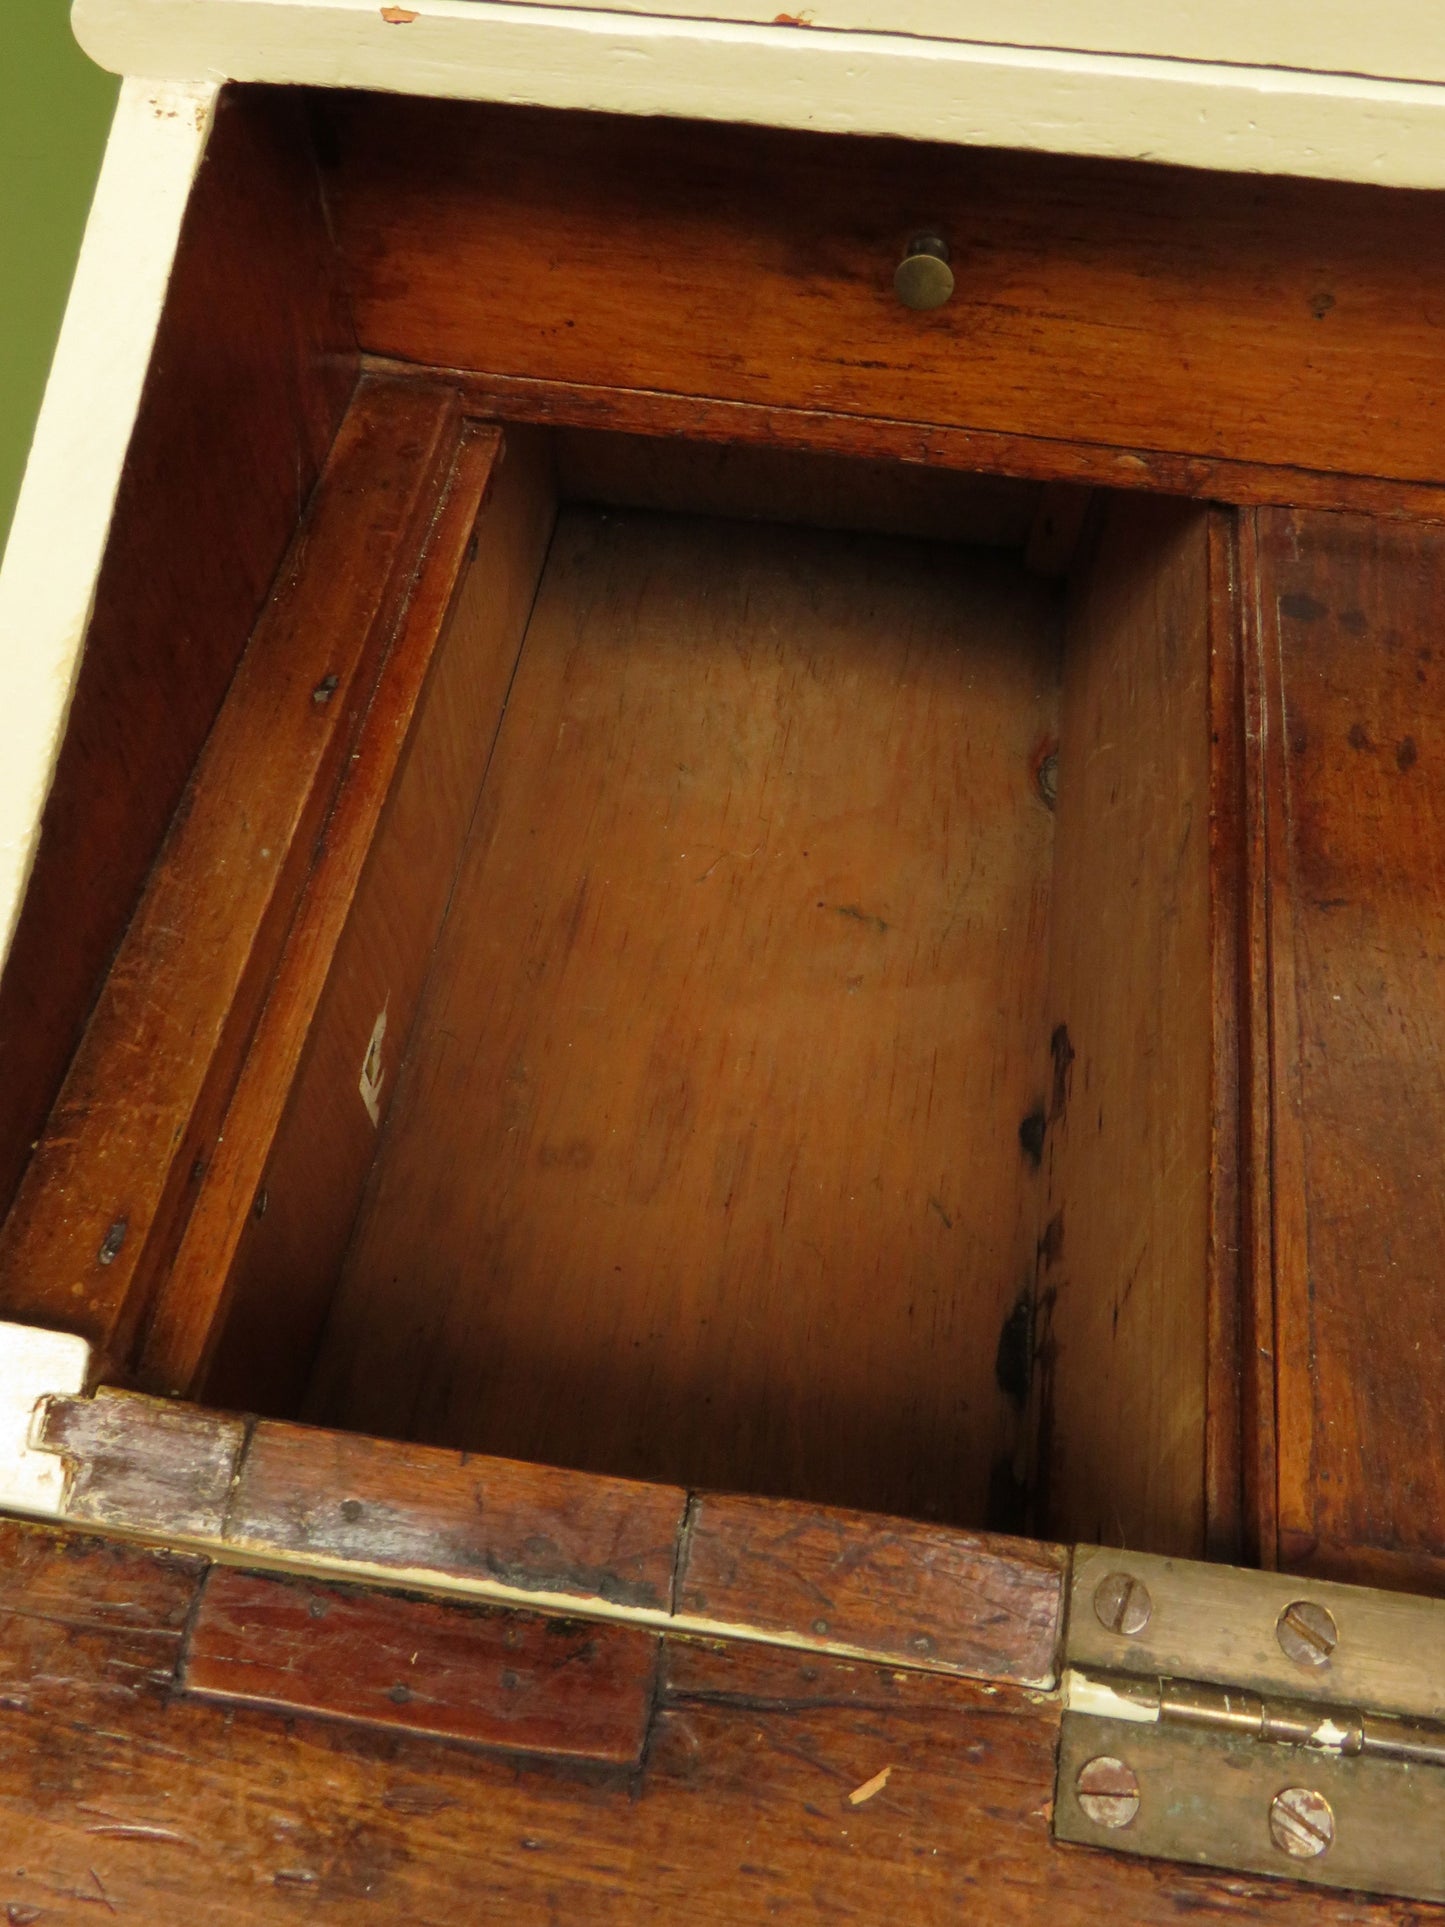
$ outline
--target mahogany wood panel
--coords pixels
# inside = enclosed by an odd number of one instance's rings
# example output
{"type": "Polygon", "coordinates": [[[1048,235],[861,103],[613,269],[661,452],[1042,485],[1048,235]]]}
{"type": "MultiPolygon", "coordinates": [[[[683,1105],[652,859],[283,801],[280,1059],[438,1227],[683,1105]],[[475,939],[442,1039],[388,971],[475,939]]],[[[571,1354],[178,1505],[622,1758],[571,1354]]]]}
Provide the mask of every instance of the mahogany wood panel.
{"type": "Polygon", "coordinates": [[[1431,194],[979,149],[373,95],[329,101],[324,176],[364,349],[425,364],[1174,453],[1440,483],[1445,360],[1435,319],[1445,283],[1435,244],[1439,209],[1431,194]],[[921,225],[940,228],[952,246],[958,290],[946,307],[921,315],[898,304],[891,278],[906,241],[921,225]]]}
{"type": "MultiPolygon", "coordinates": [[[[1172,494],[1236,504],[1286,504],[1445,520],[1445,489],[1433,485],[1194,455],[1060,438],[947,427],[827,410],[675,394],[608,383],[579,383],[449,368],[429,371],[456,385],[477,417],[652,437],[669,435],[703,443],[759,447],[968,472],[1035,482],[1172,494]]],[[[419,367],[403,358],[363,355],[363,367],[379,375],[414,376],[419,367]]]]}
{"type": "Polygon", "coordinates": [[[104,1388],[92,1399],[52,1398],[46,1401],[36,1434],[36,1444],[69,1460],[65,1515],[73,1523],[160,1535],[219,1537],[224,1531],[227,1508],[247,1437],[247,1421],[188,1405],[174,1405],[104,1388]]]}
{"type": "Polygon", "coordinates": [[[123,1365],[158,1269],[168,1258],[214,1147],[214,1136],[381,658],[409,583],[457,433],[454,399],[442,389],[381,383],[364,385],[348,414],[286,572],[256,631],[117,957],[0,1239],[0,1301],[10,1316],[77,1331],[123,1365]]]}
{"type": "Polygon", "coordinates": [[[356,1560],[378,1571],[465,1573],[530,1592],[666,1611],[671,1602],[677,1540],[687,1496],[680,1490],[369,1439],[351,1434],[262,1422],[251,1437],[228,1518],[227,1541],[238,1550],[292,1549],[356,1560]]]}
{"type": "Polygon", "coordinates": [[[693,1502],[677,1581],[676,1608],[680,1615],[747,1626],[757,1635],[779,1634],[975,1676],[1049,1684],[1055,1677],[1061,1624],[1062,1548],[1019,1540],[970,1535],[892,1520],[764,1499],[704,1495],[693,1502]]]}
{"type": "Polygon", "coordinates": [[[185,1690],[220,1700],[269,1704],[287,1712],[317,1714],[538,1756],[626,1768],[639,1763],[653,1712],[660,1638],[635,1628],[553,1618],[511,1609],[438,1602],[354,1588],[303,1583],[220,1568],[208,1573],[187,1636],[180,1681],[185,1690]]]}
{"type": "Polygon", "coordinates": [[[819,453],[803,448],[559,428],[553,431],[559,490],[565,500],[894,534],[1023,549],[1044,494],[1043,486],[1008,476],[819,453]]]}
{"type": "Polygon", "coordinates": [[[1441,1314],[1445,1237],[1445,1081],[1445,793],[1445,531],[1355,517],[1278,513],[1261,516],[1256,595],[1276,703],[1270,725],[1279,749],[1267,819],[1271,857],[1270,955],[1273,1010],[1276,1351],[1279,1423],[1279,1551],[1284,1566],[1445,1589],[1445,1350],[1441,1314]]]}
{"type": "Polygon", "coordinates": [[[1040,1182],[1019,1130],[1045,1088],[1044,970],[1052,819],[1033,780],[1036,751],[1054,730],[1059,615],[1049,587],[987,552],[734,523],[572,509],[561,517],[478,816],[322,1352],[309,1415],[324,1422],[614,1473],[780,1494],[947,1520],[980,1520],[1008,1403],[993,1377],[996,1335],[1032,1267],[1040,1182]]]}
{"type": "Polygon", "coordinates": [[[1041,1240],[1034,1334],[1041,1526],[1055,1536],[1198,1556],[1203,1552],[1212,1051],[1209,512],[1192,504],[1131,498],[1114,501],[1068,629],[1061,710],[1050,1004],[1054,1069],[1047,1136],[1048,1220],[1041,1240]]]}
{"type": "Polygon", "coordinates": [[[752,1927],[761,1917],[951,1924],[964,1917],[1035,1927],[1092,1927],[1101,1917],[1171,1927],[1180,1922],[1270,1922],[1272,1927],[1435,1927],[1445,1909],[1329,1892],[1055,1845],[1047,1830],[1058,1722],[1056,1702],[1026,1691],[823,1658],[673,1642],[644,1768],[632,1776],[517,1760],[326,1721],[216,1705],[163,1691],[197,1579],[186,1562],[21,1526],[0,1526],[0,1918],[68,1927],[116,1915],[196,1927],[282,1927],[303,1910],[353,1921],[473,1923],[484,1904],[523,1926],[697,1920],[711,1927],[752,1927]],[[893,1771],[871,1799],[849,1801],[887,1766],[893,1771]]]}
{"type": "Polygon", "coordinates": [[[75,694],[24,908],[0,990],[0,1214],[7,1207],[73,1054],[100,985],[326,455],[356,378],[357,355],[301,115],[284,95],[240,99],[225,92],[183,228],[151,368],[122,481],[75,694]]]}

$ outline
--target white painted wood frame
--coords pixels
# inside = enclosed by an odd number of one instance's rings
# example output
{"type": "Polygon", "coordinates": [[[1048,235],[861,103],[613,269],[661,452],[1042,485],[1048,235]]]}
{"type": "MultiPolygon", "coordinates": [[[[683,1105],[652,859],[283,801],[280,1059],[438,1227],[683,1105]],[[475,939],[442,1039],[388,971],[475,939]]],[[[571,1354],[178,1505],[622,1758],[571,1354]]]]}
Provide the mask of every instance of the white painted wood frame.
{"type": "Polygon", "coordinates": [[[643,11],[631,0],[589,7],[490,0],[75,0],[72,18],[80,42],[103,66],[170,77],[290,82],[876,134],[1435,188],[1445,185],[1445,13],[1436,0],[1404,0],[1370,9],[1357,0],[1186,0],[1170,7],[1129,0],[905,0],[816,0],[793,15],[764,0],[677,0],[664,12],[643,11]]]}
{"type": "Polygon", "coordinates": [[[121,91],[0,572],[0,958],[8,952],[38,841],[40,822],[74,688],[123,466],[138,410],[190,190],[210,132],[217,89],[213,84],[130,79],[121,91]]]}

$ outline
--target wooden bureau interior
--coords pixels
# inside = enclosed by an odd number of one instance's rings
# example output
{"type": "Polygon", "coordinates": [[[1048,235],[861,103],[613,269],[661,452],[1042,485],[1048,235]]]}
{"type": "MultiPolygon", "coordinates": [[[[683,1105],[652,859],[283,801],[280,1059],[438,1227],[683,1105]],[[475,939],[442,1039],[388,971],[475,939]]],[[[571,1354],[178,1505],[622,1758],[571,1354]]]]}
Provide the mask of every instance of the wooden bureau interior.
{"type": "Polygon", "coordinates": [[[319,101],[230,89],[190,213],[0,1019],[11,1089],[0,1313],[84,1332],[112,1383],[469,1451],[1009,1530],[1434,1583],[1445,1543],[1430,1387],[1441,1101],[1420,1069],[1409,1092],[1418,1167],[1372,1157],[1409,1077],[1379,1026],[1338,1032],[1366,958],[1416,1064],[1440,1041],[1427,963],[1439,915],[1433,615],[1445,586],[1431,287],[1390,302],[1428,197],[1172,174],[1168,170],[361,96],[319,101]],[[933,316],[905,312],[890,290],[899,244],[929,221],[954,235],[959,294],[933,316]],[[1375,1274],[1329,1185],[1355,1159],[1392,1228],[1375,1274]],[[1359,1372],[1347,1438],[1315,1422],[1346,1361],[1359,1372]],[[1376,1368],[1360,1356],[1370,1297],[1391,1290],[1376,1368]],[[1407,1432],[1427,1469],[1389,1483],[1407,1432]]]}

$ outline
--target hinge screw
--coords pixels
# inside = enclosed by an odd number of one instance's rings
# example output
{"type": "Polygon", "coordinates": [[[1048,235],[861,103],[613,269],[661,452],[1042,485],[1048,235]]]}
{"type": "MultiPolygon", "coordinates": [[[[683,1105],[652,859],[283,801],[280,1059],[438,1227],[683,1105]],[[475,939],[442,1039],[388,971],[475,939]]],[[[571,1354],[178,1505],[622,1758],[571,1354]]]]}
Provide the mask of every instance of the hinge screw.
{"type": "Polygon", "coordinates": [[[1111,1756],[1099,1756],[1085,1763],[1078,1772],[1076,1790],[1080,1808],[1092,1822],[1108,1829],[1119,1829],[1130,1824],[1139,1810],[1140,1796],[1137,1776],[1127,1764],[1111,1756]]]}
{"type": "Polygon", "coordinates": [[[1270,1832],[1275,1845],[1284,1853],[1296,1858],[1311,1858],[1322,1854],[1332,1843],[1334,1836],[1334,1817],[1328,1801],[1316,1791],[1301,1786],[1283,1789],[1273,1800],[1269,1816],[1270,1832]]]}
{"type": "Polygon", "coordinates": [[[1152,1599],[1145,1584],[1126,1573],[1116,1572],[1108,1575],[1100,1581],[1094,1596],[1094,1607],[1097,1618],[1106,1629],[1117,1634],[1133,1637],[1145,1629],[1152,1615],[1152,1599]]]}
{"type": "Polygon", "coordinates": [[[1327,1609],[1314,1601],[1296,1601],[1287,1606],[1277,1619],[1276,1634],[1280,1647],[1289,1658],[1299,1665],[1313,1668],[1327,1665],[1338,1641],[1338,1633],[1335,1621],[1327,1609]]]}

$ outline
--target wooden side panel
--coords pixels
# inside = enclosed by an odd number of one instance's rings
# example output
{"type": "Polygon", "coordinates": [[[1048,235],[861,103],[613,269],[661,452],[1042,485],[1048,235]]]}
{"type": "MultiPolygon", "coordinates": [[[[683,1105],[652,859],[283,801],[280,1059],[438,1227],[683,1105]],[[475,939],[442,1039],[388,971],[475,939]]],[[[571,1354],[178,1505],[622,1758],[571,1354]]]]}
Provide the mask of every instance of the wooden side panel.
{"type": "Polygon", "coordinates": [[[975,551],[746,524],[573,510],[562,516],[450,914],[320,1359],[310,1416],[324,1422],[618,1474],[856,1504],[907,1516],[980,1521],[1009,1406],[993,1375],[996,1334],[1032,1270],[1041,1180],[1019,1128],[1044,1093],[1046,921],[1052,822],[1033,778],[1037,748],[1054,730],[1058,600],[1016,564],[975,551]]]}
{"type": "Polygon", "coordinates": [[[168,1259],[210,1155],[225,1104],[399,609],[456,444],[455,404],[445,390],[380,383],[364,386],[347,417],[288,571],[255,634],[116,960],[0,1240],[0,1301],[12,1318],[78,1331],[122,1369],[159,1267],[168,1259]]]}
{"type": "Polygon", "coordinates": [[[768,1917],[937,1925],[974,1917],[1024,1927],[1091,1927],[1111,1917],[1148,1927],[1269,1921],[1271,1927],[1437,1927],[1445,1911],[1058,1846],[1048,1836],[1058,1719],[1056,1703],[1031,1692],[806,1655],[729,1650],[673,1640],[644,1766],[631,1777],[467,1752],[425,1740],[165,1693],[197,1576],[183,1561],[17,1526],[0,1524],[0,1683],[7,1741],[0,1751],[0,1910],[16,1923],[92,1923],[110,1914],[203,1927],[287,1927],[302,1913],[391,1926],[473,1927],[480,1902],[521,1927],[577,1921],[620,1927],[700,1918],[711,1927],[752,1927],[768,1917]]]}
{"type": "Polygon", "coordinates": [[[549,1468],[381,1442],[350,1434],[261,1422],[252,1436],[227,1522],[228,1544],[263,1555],[269,1547],[352,1560],[378,1571],[468,1574],[525,1591],[599,1600],[616,1605],[666,1611],[671,1602],[676,1545],[687,1497],[681,1490],[574,1474],[549,1468]]]}
{"type": "Polygon", "coordinates": [[[763,1637],[772,1634],[977,1676],[1050,1684],[1056,1673],[1065,1556],[1059,1548],[1017,1540],[966,1535],[898,1521],[761,1499],[703,1496],[693,1503],[677,1581],[676,1610],[690,1618],[747,1626],[763,1637]]]}
{"type": "Polygon", "coordinates": [[[523,378],[702,397],[1372,476],[1440,482],[1445,424],[1445,359],[1434,318],[1445,291],[1431,194],[770,130],[353,94],[329,106],[335,136],[327,182],[365,349],[418,362],[523,378]],[[927,315],[902,308],[891,276],[910,233],[931,225],[948,235],[958,281],[952,301],[927,315]]]}
{"type": "Polygon", "coordinates": [[[1197,1555],[1203,1550],[1212,1060],[1210,906],[1209,512],[1166,500],[1114,502],[1068,635],[1061,717],[1050,999],[1054,1065],[1047,1148],[1048,1220],[1041,1243],[1034,1337],[1042,1519],[1051,1535],[1197,1555]]]}
{"type": "Polygon", "coordinates": [[[187,1637],[179,1681],[185,1690],[229,1703],[267,1704],[287,1713],[311,1713],[546,1758],[625,1768],[638,1765],[653,1712],[660,1636],[629,1627],[545,1618],[523,1611],[439,1602],[349,1588],[296,1582],[220,1568],[208,1573],[187,1637]]]}
{"type": "Polygon", "coordinates": [[[553,432],[560,492],[564,500],[879,532],[1010,548],[1023,548],[1044,492],[1041,486],[1015,478],[924,465],[831,456],[797,448],[562,428],[553,432]]]}
{"type": "Polygon", "coordinates": [[[295,101],[226,92],[195,188],[115,513],[78,682],[19,929],[0,987],[0,1212],[8,1206],[116,948],[318,474],[356,379],[357,357],[304,127],[295,101]]]}
{"type": "Polygon", "coordinates": [[[1338,1577],[1445,1590],[1445,1346],[1441,1317],[1445,1232],[1445,833],[1445,530],[1354,517],[1279,513],[1261,517],[1256,595],[1274,706],[1269,726],[1276,751],[1267,806],[1273,1018],[1276,1352],[1279,1428],[1279,1555],[1283,1565],[1338,1577]]]}

